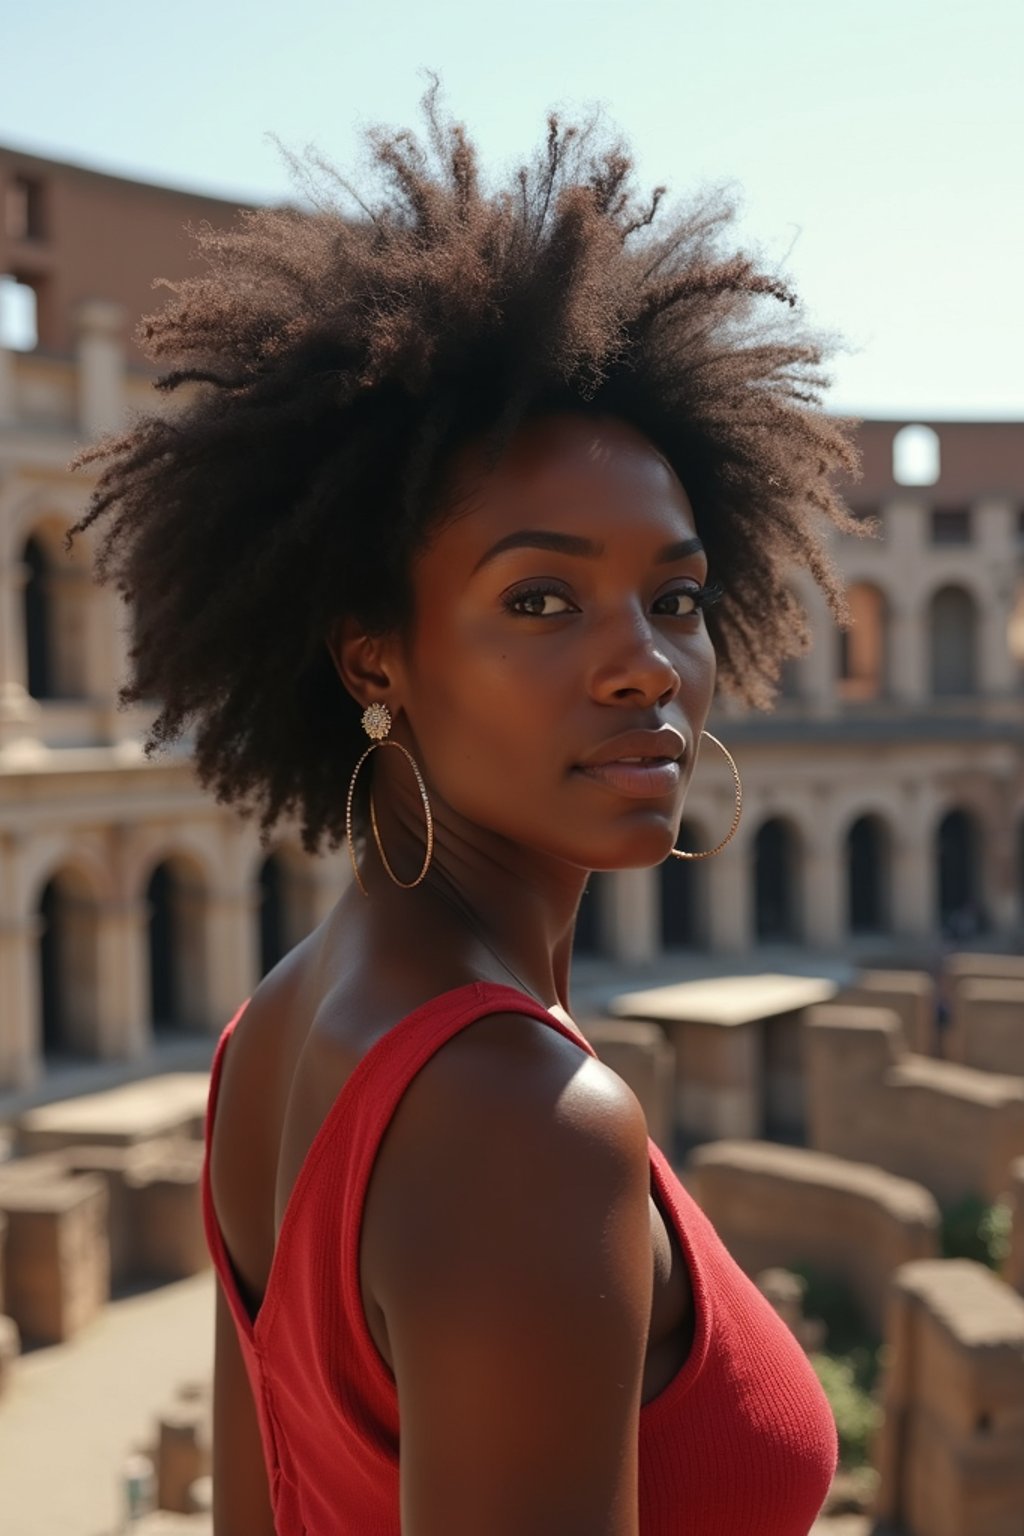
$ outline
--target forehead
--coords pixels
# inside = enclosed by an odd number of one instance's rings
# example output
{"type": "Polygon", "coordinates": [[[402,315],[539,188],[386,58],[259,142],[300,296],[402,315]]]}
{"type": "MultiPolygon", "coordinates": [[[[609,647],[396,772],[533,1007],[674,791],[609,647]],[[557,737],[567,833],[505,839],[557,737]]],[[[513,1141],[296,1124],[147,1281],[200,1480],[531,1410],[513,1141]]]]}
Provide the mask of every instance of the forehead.
{"type": "Polygon", "coordinates": [[[617,417],[561,412],[523,422],[510,439],[496,463],[488,461],[483,443],[468,443],[455,453],[450,469],[451,505],[456,520],[461,523],[465,514],[482,512],[500,520],[545,517],[627,518],[633,524],[647,515],[660,521],[672,519],[693,531],[693,514],[685,490],[667,460],[641,431],[617,417]]]}

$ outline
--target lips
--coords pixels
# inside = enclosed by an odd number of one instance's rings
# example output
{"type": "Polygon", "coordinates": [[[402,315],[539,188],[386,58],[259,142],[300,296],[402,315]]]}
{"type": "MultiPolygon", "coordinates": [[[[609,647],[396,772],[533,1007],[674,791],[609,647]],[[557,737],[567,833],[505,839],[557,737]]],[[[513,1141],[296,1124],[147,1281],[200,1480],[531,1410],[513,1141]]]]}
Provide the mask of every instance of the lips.
{"type": "Polygon", "coordinates": [[[632,798],[656,798],[674,794],[681,782],[682,772],[679,760],[687,750],[685,740],[675,729],[665,726],[657,730],[625,733],[604,742],[581,763],[576,766],[575,771],[614,792],[632,798]]]}

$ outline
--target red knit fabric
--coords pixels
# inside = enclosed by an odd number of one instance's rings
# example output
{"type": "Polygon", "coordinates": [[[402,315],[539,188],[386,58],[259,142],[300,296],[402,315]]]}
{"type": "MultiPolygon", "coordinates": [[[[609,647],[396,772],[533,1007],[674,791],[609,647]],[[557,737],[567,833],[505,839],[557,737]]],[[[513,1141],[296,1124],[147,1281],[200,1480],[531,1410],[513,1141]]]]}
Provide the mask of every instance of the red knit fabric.
{"type": "MultiPolygon", "coordinates": [[[[554,1016],[514,988],[472,982],[431,1000],[390,1029],[360,1061],[338,1096],[309,1149],[287,1204],[264,1299],[254,1324],[249,1320],[213,1210],[209,1179],[209,1145],[224,1051],[245,1004],[225,1028],[214,1056],[207,1117],[203,1196],[207,1237],[215,1267],[233,1315],[259,1415],[278,1536],[399,1536],[399,1412],[394,1380],[371,1339],[360,1302],[358,1244],[362,1206],[378,1146],[406,1086],[431,1055],[456,1033],[484,1015],[509,1011],[534,1016],[596,1056],[554,1016]]],[[[639,1411],[639,1510],[642,1536],[806,1536],[825,1498],[837,1461],[837,1436],[830,1408],[801,1347],[758,1289],[730,1257],[705,1216],[680,1183],[660,1150],[649,1142],[650,1164],[662,1206],[673,1221],[689,1268],[696,1311],[695,1339],[687,1362],[666,1388],[639,1411]]]]}

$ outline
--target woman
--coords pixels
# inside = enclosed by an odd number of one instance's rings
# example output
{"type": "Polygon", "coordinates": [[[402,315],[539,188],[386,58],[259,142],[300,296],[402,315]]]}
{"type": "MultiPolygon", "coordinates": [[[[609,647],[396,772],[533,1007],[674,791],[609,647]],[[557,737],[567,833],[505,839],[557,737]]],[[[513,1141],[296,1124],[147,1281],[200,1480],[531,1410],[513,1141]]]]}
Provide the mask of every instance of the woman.
{"type": "Polygon", "coordinates": [[[835,1469],[835,1424],[805,1357],[649,1141],[640,1104],[573,1025],[568,987],[573,924],[589,871],[653,865],[671,855],[717,677],[745,700],[766,704],[782,657],[804,646],[803,620],[783,581],[792,562],[808,564],[842,618],[841,590],[823,549],[826,520],[855,532],[829,480],[855,463],[845,428],[821,411],[820,344],[793,321],[789,290],[721,242],[731,211],[712,196],[657,229],[659,193],[638,204],[626,154],[552,118],[544,152],[503,190],[486,194],[463,131],[441,119],[433,91],[426,101],[431,153],[405,133],[372,138],[385,192],[346,214],[318,192],[314,212],[250,212],[235,232],[198,234],[207,265],[144,330],[154,357],[172,362],[162,387],[195,386],[177,417],[150,417],[94,452],[106,465],[82,528],[113,511],[96,568],[133,602],[133,676],[121,699],[160,701],[147,752],[192,726],[200,781],[248,813],[257,802],[263,840],[283,812],[298,814],[307,850],[348,842],[356,875],[328,918],[260,983],[221,1036],[212,1077],[204,1197],[218,1284],[214,1469],[216,1536],[671,1536],[796,1536],[811,1527],[835,1469]],[[783,328],[762,310],[787,305],[783,328]]]}

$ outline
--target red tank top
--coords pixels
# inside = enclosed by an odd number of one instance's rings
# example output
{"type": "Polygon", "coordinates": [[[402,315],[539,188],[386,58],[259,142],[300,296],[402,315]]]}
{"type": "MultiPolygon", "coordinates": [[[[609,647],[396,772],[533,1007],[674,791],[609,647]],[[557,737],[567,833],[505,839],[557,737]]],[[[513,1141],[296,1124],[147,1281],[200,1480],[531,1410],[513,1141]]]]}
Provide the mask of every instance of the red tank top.
{"type": "MultiPolygon", "coordinates": [[[[361,1211],[379,1142],[407,1085],[432,1054],[459,1031],[485,1015],[512,1011],[537,1018],[595,1056],[557,1017],[513,987],[471,982],[418,1007],[376,1042],[351,1073],[313,1140],[287,1203],[262,1306],[250,1322],[213,1209],[209,1178],[210,1139],[225,1048],[245,1004],[224,1029],[213,1060],[202,1189],[207,1238],[220,1284],[230,1306],[256,1403],[278,1536],[399,1536],[399,1405],[393,1376],[375,1347],[362,1310],[358,1256],[361,1211]]],[[[695,1308],[695,1335],[688,1360],[661,1393],[641,1407],[639,1421],[639,1529],[646,1536],[806,1536],[826,1496],[837,1462],[837,1434],[829,1405],[802,1348],[759,1290],[736,1264],[659,1149],[649,1141],[650,1165],[662,1208],[673,1222],[689,1269],[695,1308]]]]}

